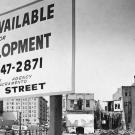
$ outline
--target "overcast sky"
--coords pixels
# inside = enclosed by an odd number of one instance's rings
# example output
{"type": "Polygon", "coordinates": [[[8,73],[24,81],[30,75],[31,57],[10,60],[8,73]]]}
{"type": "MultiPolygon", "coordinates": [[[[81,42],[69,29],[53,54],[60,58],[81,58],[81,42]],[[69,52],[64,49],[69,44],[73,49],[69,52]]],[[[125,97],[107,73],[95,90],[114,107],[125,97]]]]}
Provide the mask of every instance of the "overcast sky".
{"type": "Polygon", "coordinates": [[[77,52],[77,69],[78,73],[76,78],[78,82],[83,82],[81,83],[77,83],[78,90],[88,90],[94,92],[96,97],[99,99],[104,99],[109,100],[114,92],[123,85],[131,85],[134,81],[133,77],[135,74],[135,28],[135,0],[81,0],[77,0],[77,47],[78,45],[77,52]]]}
{"type": "MultiPolygon", "coordinates": [[[[95,94],[95,98],[102,100],[111,100],[113,94],[117,89],[123,85],[131,85],[134,80],[133,76],[135,75],[135,7],[135,0],[76,0],[76,92],[90,92],[95,94]]],[[[0,9],[0,13],[7,11],[30,2],[35,0],[1,0],[0,9]]]]}

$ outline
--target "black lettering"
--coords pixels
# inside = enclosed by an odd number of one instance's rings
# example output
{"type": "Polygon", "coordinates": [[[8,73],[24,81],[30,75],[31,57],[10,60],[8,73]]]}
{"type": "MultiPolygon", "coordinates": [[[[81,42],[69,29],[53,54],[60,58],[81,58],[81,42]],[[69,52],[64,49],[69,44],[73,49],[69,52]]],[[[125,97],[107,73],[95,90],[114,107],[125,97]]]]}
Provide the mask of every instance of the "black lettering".
{"type": "Polygon", "coordinates": [[[2,25],[0,21],[0,33],[2,33],[4,27],[5,21],[6,20],[2,21],[2,25]]]}
{"type": "Polygon", "coordinates": [[[11,45],[11,55],[13,55],[13,53],[17,48],[17,42],[12,42],[11,45]]]}
{"type": "Polygon", "coordinates": [[[27,91],[31,91],[31,89],[30,85],[25,85],[25,90],[27,91]]]}
{"type": "Polygon", "coordinates": [[[42,21],[46,20],[46,18],[43,13],[44,13],[44,9],[43,6],[40,10],[40,21],[42,21]]]}
{"type": "Polygon", "coordinates": [[[10,31],[11,30],[10,23],[10,19],[7,19],[5,25],[4,32],[8,31],[6,30],[10,31]]]}
{"type": "Polygon", "coordinates": [[[13,17],[12,22],[12,30],[14,30],[15,22],[15,17],[13,17]]]}
{"type": "Polygon", "coordinates": [[[5,57],[9,55],[10,51],[10,45],[8,44],[4,44],[2,48],[2,53],[3,57],[5,57]],[[7,47],[7,51],[5,53],[5,51],[7,47]]]}
{"type": "Polygon", "coordinates": [[[38,20],[38,10],[34,10],[32,11],[31,24],[32,24],[37,22],[38,20]]]}
{"type": "Polygon", "coordinates": [[[13,82],[15,79],[15,77],[13,77],[12,80],[13,82]]]}
{"type": "Polygon", "coordinates": [[[35,50],[35,46],[34,48],[33,46],[35,42],[32,40],[35,40],[35,37],[30,37],[29,40],[29,51],[31,51],[35,50]]]}
{"type": "Polygon", "coordinates": [[[46,37],[46,48],[49,48],[49,38],[51,35],[51,33],[46,33],[48,34],[44,34],[44,37],[46,37]]]}
{"type": "Polygon", "coordinates": [[[15,89],[14,90],[14,93],[16,93],[16,89],[19,87],[16,86],[11,88],[15,89]]]}
{"type": "Polygon", "coordinates": [[[23,19],[19,19],[22,18],[22,14],[20,17],[19,15],[12,17],[11,21],[10,18],[5,20],[2,20],[0,23],[0,32],[1,34],[4,30],[4,32],[16,29],[23,27],[27,25],[33,24],[39,21],[43,21],[45,20],[54,18],[54,4],[49,4],[51,5],[47,5],[47,7],[42,7],[38,10],[36,9],[30,12],[27,12],[23,14],[23,19]]]}
{"type": "Polygon", "coordinates": [[[37,90],[37,84],[32,84],[32,90],[37,90]]]}
{"type": "Polygon", "coordinates": [[[6,36],[5,34],[4,36],[0,36],[0,41],[5,40],[6,36]]]}
{"type": "Polygon", "coordinates": [[[19,16],[17,16],[16,19],[16,28],[20,28],[21,26],[21,24],[19,24],[19,16]]]}
{"type": "Polygon", "coordinates": [[[36,50],[41,49],[43,49],[43,35],[39,36],[36,36],[36,50]]]}
{"type": "Polygon", "coordinates": [[[45,88],[43,86],[47,83],[40,83],[39,84],[41,87],[41,89],[45,88]]]}
{"type": "Polygon", "coordinates": [[[6,35],[4,35],[3,38],[4,41],[6,39],[6,35]]]}
{"type": "Polygon", "coordinates": [[[19,92],[24,92],[24,86],[19,86],[19,92]]]}
{"type": "Polygon", "coordinates": [[[30,25],[29,14],[28,12],[24,14],[23,23],[22,22],[22,27],[26,25],[30,25]]]}
{"type": "Polygon", "coordinates": [[[19,40],[18,43],[18,53],[22,53],[20,52],[24,53],[25,52],[23,51],[28,52],[28,39],[24,39],[24,42],[21,41],[23,40],[19,40]]]}
{"type": "Polygon", "coordinates": [[[47,12],[47,19],[55,18],[54,17],[54,11],[53,7],[54,9],[54,4],[50,4],[52,5],[48,5],[47,12]]]}
{"type": "Polygon", "coordinates": [[[5,88],[5,93],[7,94],[11,93],[11,91],[10,87],[6,87],[8,88],[5,88]]]}

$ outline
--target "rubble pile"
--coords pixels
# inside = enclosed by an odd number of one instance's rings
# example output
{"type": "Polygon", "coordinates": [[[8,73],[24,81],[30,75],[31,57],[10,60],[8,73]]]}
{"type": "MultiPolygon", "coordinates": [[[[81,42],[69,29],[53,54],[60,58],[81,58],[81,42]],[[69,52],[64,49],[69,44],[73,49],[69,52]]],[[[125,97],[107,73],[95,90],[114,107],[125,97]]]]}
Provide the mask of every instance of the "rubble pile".
{"type": "Polygon", "coordinates": [[[95,131],[94,135],[135,135],[135,131],[130,129],[128,130],[117,129],[113,130],[105,130],[99,129],[95,131]]]}
{"type": "Polygon", "coordinates": [[[118,130],[118,134],[121,135],[135,135],[135,131],[131,129],[127,130],[118,130]]]}

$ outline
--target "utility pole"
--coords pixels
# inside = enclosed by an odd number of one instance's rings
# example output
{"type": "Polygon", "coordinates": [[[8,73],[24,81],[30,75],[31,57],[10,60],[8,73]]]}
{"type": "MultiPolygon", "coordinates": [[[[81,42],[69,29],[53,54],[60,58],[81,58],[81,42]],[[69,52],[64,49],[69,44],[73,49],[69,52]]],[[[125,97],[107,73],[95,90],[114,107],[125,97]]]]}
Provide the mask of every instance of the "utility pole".
{"type": "Polygon", "coordinates": [[[19,112],[19,135],[21,135],[21,112],[19,112]]]}

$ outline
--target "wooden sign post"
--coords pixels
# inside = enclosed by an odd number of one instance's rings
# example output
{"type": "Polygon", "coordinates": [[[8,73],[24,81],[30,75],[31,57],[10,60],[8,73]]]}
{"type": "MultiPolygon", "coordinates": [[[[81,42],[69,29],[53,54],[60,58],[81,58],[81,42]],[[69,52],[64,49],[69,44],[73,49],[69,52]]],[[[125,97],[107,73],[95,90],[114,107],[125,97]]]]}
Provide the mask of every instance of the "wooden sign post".
{"type": "Polygon", "coordinates": [[[50,96],[50,124],[49,131],[49,135],[62,135],[62,95],[57,95],[55,96],[50,96]]]}

